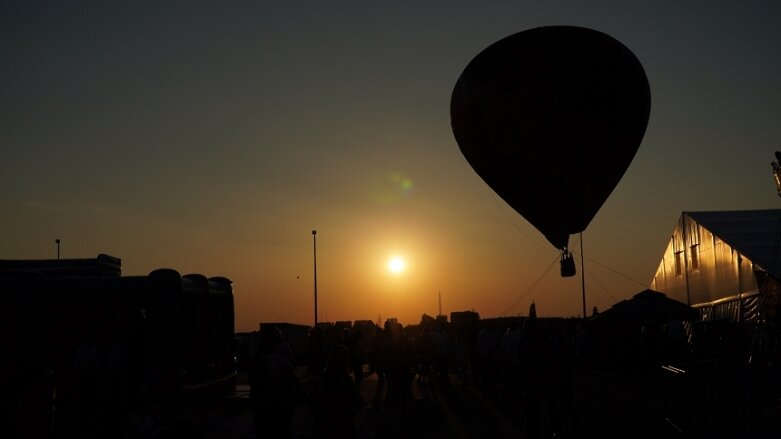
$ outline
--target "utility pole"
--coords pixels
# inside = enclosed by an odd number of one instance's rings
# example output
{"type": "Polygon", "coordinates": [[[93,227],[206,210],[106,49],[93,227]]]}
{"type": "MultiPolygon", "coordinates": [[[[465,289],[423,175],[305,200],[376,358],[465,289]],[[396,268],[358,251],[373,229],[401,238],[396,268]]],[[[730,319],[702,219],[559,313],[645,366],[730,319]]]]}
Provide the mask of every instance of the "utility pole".
{"type": "Polygon", "coordinates": [[[56,244],[57,248],[57,260],[61,259],[60,258],[60,246],[61,240],[59,239],[55,239],[56,244]]]}

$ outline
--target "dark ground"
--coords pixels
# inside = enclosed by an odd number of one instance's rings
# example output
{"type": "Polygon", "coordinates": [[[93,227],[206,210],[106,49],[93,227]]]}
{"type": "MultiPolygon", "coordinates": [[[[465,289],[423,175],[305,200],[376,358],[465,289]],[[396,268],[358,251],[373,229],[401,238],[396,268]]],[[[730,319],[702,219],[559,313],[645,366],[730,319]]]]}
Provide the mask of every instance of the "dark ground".
{"type": "MultiPolygon", "coordinates": [[[[741,408],[723,399],[726,391],[734,399],[733,389],[713,384],[710,391],[700,389],[696,395],[685,396],[695,385],[696,378],[687,378],[661,370],[626,372],[592,371],[575,373],[573,389],[575,414],[582,427],[578,432],[562,407],[561,433],[554,437],[615,438],[669,438],[714,437],[769,438],[781,437],[781,416],[778,405],[759,407],[750,405],[751,395],[740,396],[741,408]]],[[[383,426],[373,432],[368,429],[361,430],[358,437],[483,438],[525,438],[526,392],[498,388],[480,390],[470,385],[464,385],[455,377],[451,376],[451,386],[439,386],[430,393],[414,384],[414,400],[409,408],[408,423],[392,425],[382,412],[372,407],[360,410],[355,419],[365,428],[372,423],[383,426]]],[[[193,423],[209,438],[254,438],[252,407],[248,395],[248,386],[239,383],[236,393],[230,398],[193,404],[189,412],[193,423]]],[[[304,403],[294,417],[294,437],[311,438],[313,409],[304,403]]],[[[364,380],[360,390],[366,401],[373,401],[377,384],[376,376],[372,375],[364,380]]],[[[544,416],[541,422],[542,437],[552,437],[549,417],[544,416]]],[[[737,385],[739,380],[734,377],[711,377],[699,378],[704,384],[719,379],[737,385]]],[[[739,386],[744,393],[753,391],[744,383],[739,386]]]]}

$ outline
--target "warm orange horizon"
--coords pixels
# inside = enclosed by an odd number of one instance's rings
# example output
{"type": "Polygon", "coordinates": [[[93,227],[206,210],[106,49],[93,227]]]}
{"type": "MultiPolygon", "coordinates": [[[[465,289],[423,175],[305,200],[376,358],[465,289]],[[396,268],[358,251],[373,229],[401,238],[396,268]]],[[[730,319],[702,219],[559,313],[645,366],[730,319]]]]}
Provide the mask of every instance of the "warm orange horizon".
{"type": "MultiPolygon", "coordinates": [[[[586,262],[587,313],[596,305],[601,311],[649,286],[681,211],[776,208],[778,204],[769,164],[778,145],[778,121],[781,115],[779,6],[722,2],[711,8],[682,4],[612,5],[610,11],[570,1],[546,3],[502,1],[485,5],[369,3],[347,7],[262,2],[231,5],[200,3],[189,7],[135,4],[97,8],[65,3],[48,7],[26,2],[2,7],[0,33],[6,68],[0,69],[3,159],[0,177],[1,229],[0,259],[41,259],[55,257],[55,239],[62,239],[62,258],[88,258],[104,252],[122,259],[124,275],[145,275],[158,268],[230,278],[234,283],[237,331],[253,330],[263,321],[314,322],[312,229],[317,229],[317,267],[319,307],[323,321],[397,317],[405,324],[417,323],[422,313],[436,315],[441,291],[443,313],[473,309],[485,317],[526,314],[533,300],[541,316],[575,316],[581,313],[581,267],[574,278],[559,277],[558,254],[542,235],[493,193],[464,159],[452,133],[449,109],[452,90],[465,65],[485,47],[509,35],[544,25],[569,24],[595,29],[617,38],[637,56],[649,77],[652,109],[646,134],[626,174],[583,234],[586,262]],[[406,259],[406,269],[394,277],[386,267],[393,254],[406,259]]],[[[579,237],[571,236],[570,246],[579,253],[579,237]]]]}

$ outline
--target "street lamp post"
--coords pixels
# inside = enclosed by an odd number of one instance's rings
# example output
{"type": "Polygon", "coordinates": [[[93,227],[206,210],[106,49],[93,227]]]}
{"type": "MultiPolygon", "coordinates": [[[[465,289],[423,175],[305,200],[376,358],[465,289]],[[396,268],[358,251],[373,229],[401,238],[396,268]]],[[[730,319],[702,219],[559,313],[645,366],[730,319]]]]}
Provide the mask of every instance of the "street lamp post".
{"type": "Polygon", "coordinates": [[[61,240],[59,239],[55,239],[55,240],[57,247],[57,260],[61,259],[60,258],[60,246],[61,240]]]}
{"type": "Polygon", "coordinates": [[[776,187],[779,197],[781,197],[781,151],[776,151],[775,153],[776,161],[771,162],[772,170],[775,182],[776,187]]]}
{"type": "Polygon", "coordinates": [[[314,327],[317,327],[318,321],[318,308],[317,285],[317,265],[316,242],[316,235],[317,231],[312,229],[313,243],[314,269],[314,327]]]}

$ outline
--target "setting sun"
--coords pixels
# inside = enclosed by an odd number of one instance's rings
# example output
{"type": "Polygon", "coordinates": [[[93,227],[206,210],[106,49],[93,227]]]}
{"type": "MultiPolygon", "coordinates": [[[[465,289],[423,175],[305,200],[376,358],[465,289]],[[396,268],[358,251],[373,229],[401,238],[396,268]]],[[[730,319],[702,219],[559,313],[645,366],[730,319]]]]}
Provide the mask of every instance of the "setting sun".
{"type": "Polygon", "coordinates": [[[393,273],[398,274],[405,270],[406,262],[402,258],[398,256],[394,256],[389,260],[387,265],[389,270],[393,273]]]}

